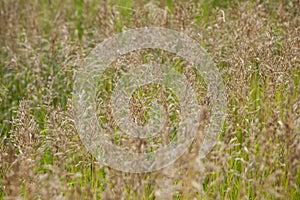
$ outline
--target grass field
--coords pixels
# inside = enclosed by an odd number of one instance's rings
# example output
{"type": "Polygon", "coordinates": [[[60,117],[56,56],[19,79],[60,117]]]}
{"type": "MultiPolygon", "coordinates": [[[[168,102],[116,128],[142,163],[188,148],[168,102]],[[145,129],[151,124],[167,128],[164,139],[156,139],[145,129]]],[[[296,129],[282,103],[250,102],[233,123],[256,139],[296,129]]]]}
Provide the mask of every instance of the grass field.
{"type": "MultiPolygon", "coordinates": [[[[212,199],[300,199],[300,0],[249,1],[221,0],[166,1],[100,0],[77,0],[73,1],[43,0],[26,1],[22,0],[0,0],[0,199],[212,199]],[[106,38],[126,30],[145,26],[150,27],[163,27],[183,32],[201,44],[208,52],[222,75],[227,94],[227,118],[223,125],[217,144],[205,159],[199,159],[196,142],[189,152],[171,166],[156,172],[137,174],[123,173],[102,165],[88,152],[80,140],[73,117],[72,97],[74,78],[79,68],[83,67],[83,60],[95,46],[106,38]]],[[[206,124],[209,113],[209,106],[205,97],[206,89],[200,75],[191,72],[184,61],[166,52],[158,51],[141,51],[125,56],[121,60],[123,65],[148,62],[162,56],[165,63],[169,63],[179,72],[184,74],[201,87],[196,87],[199,103],[203,105],[203,128],[206,124]]],[[[109,107],[110,92],[121,67],[115,62],[111,69],[106,71],[99,84],[98,98],[104,100],[101,108],[108,108],[108,111],[99,111],[98,115],[103,122],[113,124],[109,107]]],[[[137,123],[144,124],[148,119],[140,108],[139,102],[150,103],[159,91],[158,85],[150,85],[135,92],[132,98],[133,110],[137,123]]],[[[171,119],[170,125],[177,126],[179,109],[176,98],[169,92],[170,99],[164,103],[174,105],[169,112],[171,119]]],[[[112,140],[117,144],[121,141],[120,137],[116,137],[112,140]]]]}

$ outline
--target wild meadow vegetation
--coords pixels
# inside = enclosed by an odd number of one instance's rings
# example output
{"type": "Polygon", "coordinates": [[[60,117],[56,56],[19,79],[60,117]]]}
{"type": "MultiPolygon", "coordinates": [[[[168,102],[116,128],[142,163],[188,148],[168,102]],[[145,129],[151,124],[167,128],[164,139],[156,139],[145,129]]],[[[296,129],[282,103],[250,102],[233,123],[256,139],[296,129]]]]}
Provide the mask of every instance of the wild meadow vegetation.
{"type": "MultiPolygon", "coordinates": [[[[251,1],[219,0],[164,1],[148,0],[144,1],[122,0],[68,0],[64,1],[54,0],[0,0],[0,199],[188,199],[300,199],[300,0],[251,1]],[[209,54],[222,74],[227,94],[227,116],[216,145],[205,159],[200,159],[197,152],[199,145],[197,140],[207,125],[210,112],[204,83],[200,75],[192,71],[184,61],[175,56],[162,51],[146,51],[134,52],[121,58],[122,64],[114,63],[111,69],[106,71],[100,80],[97,98],[102,99],[98,115],[101,121],[114,126],[109,106],[110,93],[121,69],[135,63],[145,63],[162,57],[163,62],[168,63],[194,83],[199,102],[202,106],[201,114],[203,123],[193,145],[188,152],[171,166],[152,173],[133,174],[120,172],[102,165],[89,153],[80,140],[73,115],[72,96],[74,79],[79,68],[83,67],[83,60],[95,46],[108,37],[126,30],[145,26],[150,27],[163,27],[183,32],[201,44],[209,54]]],[[[143,124],[147,123],[147,112],[141,108],[142,103],[147,104],[162,93],[167,94],[168,98],[160,102],[170,107],[169,116],[173,121],[169,124],[177,126],[179,109],[176,98],[169,91],[161,91],[157,85],[150,85],[135,92],[131,101],[133,117],[137,123],[143,124]]],[[[141,147],[141,141],[131,141],[133,147],[141,147]]],[[[111,142],[120,143],[122,137],[115,137],[111,142]]],[[[152,144],[159,144],[159,140],[152,144]]]]}

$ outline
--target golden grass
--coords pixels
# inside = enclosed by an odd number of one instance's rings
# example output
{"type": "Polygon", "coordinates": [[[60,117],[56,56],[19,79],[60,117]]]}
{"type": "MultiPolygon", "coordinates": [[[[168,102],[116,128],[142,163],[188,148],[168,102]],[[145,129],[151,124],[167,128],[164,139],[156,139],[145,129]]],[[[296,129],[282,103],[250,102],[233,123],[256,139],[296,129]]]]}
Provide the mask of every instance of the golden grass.
{"type": "MultiPolygon", "coordinates": [[[[168,1],[140,3],[128,0],[124,1],[24,1],[20,0],[10,1],[1,0],[0,5],[0,126],[1,133],[0,160],[0,198],[9,199],[300,199],[300,145],[299,141],[300,127],[300,1],[257,2],[213,1],[195,3],[195,1],[172,3],[168,1]],[[219,138],[218,143],[206,159],[200,160],[196,152],[199,143],[195,142],[192,149],[173,165],[155,173],[134,174],[122,173],[101,165],[88,152],[81,143],[75,126],[71,101],[73,82],[78,67],[82,67],[83,59],[103,39],[123,30],[145,26],[154,26],[165,27],[184,32],[200,43],[210,54],[221,73],[227,90],[227,119],[219,138]]],[[[127,63],[144,62],[139,54],[144,52],[136,52],[124,59],[127,63]]],[[[203,100],[202,120],[208,119],[209,112],[203,100]]],[[[109,75],[107,84],[111,84],[114,75],[109,75]]],[[[110,112],[102,114],[110,121],[110,112]]],[[[108,94],[103,91],[101,98],[107,98],[108,94]]],[[[134,112],[139,112],[139,108],[133,108],[134,112]]],[[[170,55],[161,53],[166,57],[170,55]]]]}

